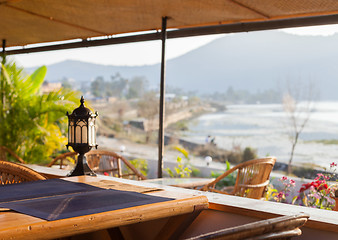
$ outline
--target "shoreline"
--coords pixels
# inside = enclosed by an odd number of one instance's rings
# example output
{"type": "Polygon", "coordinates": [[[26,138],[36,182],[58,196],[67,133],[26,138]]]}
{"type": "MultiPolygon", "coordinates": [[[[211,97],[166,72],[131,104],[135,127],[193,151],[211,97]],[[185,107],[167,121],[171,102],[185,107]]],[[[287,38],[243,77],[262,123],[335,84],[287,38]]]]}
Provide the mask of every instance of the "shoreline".
{"type": "MultiPolygon", "coordinates": [[[[157,162],[158,156],[158,150],[157,145],[148,144],[144,144],[134,143],[128,140],[122,139],[111,138],[103,136],[98,136],[99,149],[103,149],[110,150],[122,155],[128,159],[144,159],[150,161],[157,162]],[[124,149],[123,153],[120,149],[124,149]]],[[[202,177],[210,177],[211,171],[216,171],[220,172],[225,171],[226,167],[225,163],[218,162],[212,161],[208,167],[203,157],[194,156],[190,155],[190,161],[191,165],[202,170],[202,172],[206,175],[202,177]],[[210,175],[207,175],[209,171],[210,175]]],[[[310,179],[314,179],[318,173],[328,173],[323,170],[317,169],[310,169],[299,166],[293,165],[293,170],[299,173],[294,176],[298,178],[310,179]]],[[[182,154],[176,150],[170,149],[170,146],[166,145],[165,150],[164,159],[164,163],[171,167],[176,166],[176,160],[178,156],[182,156],[182,154]]],[[[279,175],[285,175],[284,171],[286,170],[288,165],[282,162],[279,162],[277,157],[277,161],[273,169],[273,173],[279,175]]],[[[231,163],[231,166],[235,166],[236,164],[231,163]]],[[[154,170],[158,168],[152,169],[154,170]]]]}

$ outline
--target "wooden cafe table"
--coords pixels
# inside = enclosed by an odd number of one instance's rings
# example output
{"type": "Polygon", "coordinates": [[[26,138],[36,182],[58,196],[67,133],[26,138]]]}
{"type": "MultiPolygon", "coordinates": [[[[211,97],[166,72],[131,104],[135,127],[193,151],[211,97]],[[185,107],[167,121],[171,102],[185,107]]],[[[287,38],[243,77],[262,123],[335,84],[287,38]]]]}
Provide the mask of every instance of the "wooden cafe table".
{"type": "Polygon", "coordinates": [[[99,234],[94,237],[98,239],[121,239],[125,238],[132,239],[133,232],[139,231],[138,236],[144,234],[149,239],[177,239],[190,224],[198,215],[201,210],[208,208],[208,199],[204,196],[197,196],[175,192],[174,188],[170,189],[161,189],[148,184],[140,185],[137,181],[101,176],[94,177],[88,176],[81,176],[79,177],[70,177],[61,179],[71,182],[82,183],[88,185],[105,189],[111,189],[135,192],[149,196],[170,198],[170,200],[148,204],[95,213],[56,220],[46,220],[8,209],[0,209],[0,239],[54,239],[58,238],[71,239],[66,237],[82,234],[99,234]]]}

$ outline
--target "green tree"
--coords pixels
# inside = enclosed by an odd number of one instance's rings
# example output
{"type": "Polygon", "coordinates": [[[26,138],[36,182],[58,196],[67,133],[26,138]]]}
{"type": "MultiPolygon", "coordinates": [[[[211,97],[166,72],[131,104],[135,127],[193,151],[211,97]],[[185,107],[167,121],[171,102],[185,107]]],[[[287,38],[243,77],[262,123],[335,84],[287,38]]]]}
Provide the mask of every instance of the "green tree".
{"type": "Polygon", "coordinates": [[[134,77],[129,83],[129,87],[126,98],[127,97],[129,99],[135,98],[139,98],[143,96],[145,92],[147,84],[147,82],[145,78],[141,77],[134,77]]]}
{"type": "Polygon", "coordinates": [[[91,84],[91,93],[96,97],[105,97],[105,82],[103,78],[104,77],[97,77],[91,84]]]}
{"type": "Polygon", "coordinates": [[[68,78],[65,78],[65,77],[61,80],[62,84],[63,89],[64,88],[73,89],[73,87],[71,83],[68,78]]]}
{"type": "Polygon", "coordinates": [[[116,75],[111,76],[111,80],[108,85],[107,88],[110,92],[110,95],[108,96],[112,96],[120,98],[124,95],[124,92],[128,84],[128,79],[123,78],[119,73],[114,74],[116,75]]]}
{"type": "Polygon", "coordinates": [[[77,106],[79,96],[68,89],[60,89],[59,91],[46,94],[40,94],[40,89],[44,79],[47,70],[45,66],[38,68],[33,74],[29,75],[25,74],[22,68],[17,67],[15,63],[9,63],[5,65],[1,65],[1,93],[0,108],[1,112],[0,119],[0,145],[4,145],[14,151],[27,162],[36,163],[47,161],[50,155],[64,147],[67,141],[66,137],[67,118],[65,113],[71,110],[77,106]]]}

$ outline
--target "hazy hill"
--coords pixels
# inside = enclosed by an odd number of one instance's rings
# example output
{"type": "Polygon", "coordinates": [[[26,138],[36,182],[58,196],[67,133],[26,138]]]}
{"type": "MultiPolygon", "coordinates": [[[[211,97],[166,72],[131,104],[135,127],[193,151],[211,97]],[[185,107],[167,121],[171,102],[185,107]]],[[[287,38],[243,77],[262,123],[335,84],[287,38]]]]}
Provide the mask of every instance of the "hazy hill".
{"type": "MultiPolygon", "coordinates": [[[[239,89],[249,90],[253,92],[278,87],[287,79],[293,79],[312,80],[320,91],[321,99],[338,99],[338,45],[338,35],[326,37],[320,36],[296,36],[277,31],[266,31],[262,32],[231,34],[219,39],[179,57],[167,62],[167,84],[189,90],[195,90],[202,92],[226,91],[229,86],[239,89]]],[[[151,86],[159,86],[160,64],[136,67],[107,66],[75,61],[66,61],[48,66],[47,80],[56,81],[66,77],[73,78],[77,81],[89,81],[100,75],[107,79],[118,71],[123,76],[129,78],[135,76],[144,76],[148,79],[151,86]]]]}

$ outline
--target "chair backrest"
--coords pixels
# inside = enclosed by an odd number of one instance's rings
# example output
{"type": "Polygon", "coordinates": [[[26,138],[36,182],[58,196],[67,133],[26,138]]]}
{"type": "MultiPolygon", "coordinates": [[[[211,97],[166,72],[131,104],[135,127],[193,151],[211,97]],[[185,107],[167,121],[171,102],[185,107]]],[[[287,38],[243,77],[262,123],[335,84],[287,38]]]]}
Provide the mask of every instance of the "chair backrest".
{"type": "MultiPolygon", "coordinates": [[[[85,154],[87,162],[90,168],[95,172],[99,174],[107,174],[114,177],[134,179],[140,180],[144,180],[147,178],[143,174],[138,171],[130,162],[123,157],[114,152],[110,151],[98,150],[92,150],[85,154]]],[[[67,159],[71,158],[76,160],[78,154],[75,152],[67,152],[56,157],[49,163],[48,168],[60,161],[59,165],[61,170],[67,163],[67,159]]]]}
{"type": "Polygon", "coordinates": [[[135,179],[140,180],[144,180],[147,178],[142,174],[127,160],[122,156],[116,153],[111,151],[97,150],[93,150],[85,154],[88,165],[95,172],[99,174],[107,174],[111,176],[122,178],[135,179]]]}
{"type": "Polygon", "coordinates": [[[25,161],[20,157],[12,150],[4,146],[0,146],[0,160],[7,161],[8,161],[8,159],[7,155],[11,156],[12,158],[21,163],[25,163],[25,161]]]}
{"type": "Polygon", "coordinates": [[[52,167],[54,165],[59,161],[59,168],[62,169],[66,167],[64,166],[67,166],[70,160],[74,161],[74,163],[77,159],[77,157],[78,153],[74,152],[68,152],[61,154],[54,158],[48,165],[48,167],[52,167]]]}
{"type": "Polygon", "coordinates": [[[212,182],[204,186],[201,190],[222,193],[227,194],[227,192],[216,189],[216,184],[221,180],[233,172],[237,170],[237,175],[235,184],[231,193],[229,193],[233,195],[251,198],[258,199],[262,198],[264,195],[266,187],[269,183],[270,174],[277,159],[273,157],[267,157],[269,158],[256,159],[244,162],[232,168],[224,173],[218,177],[212,182]]]}
{"type": "Polygon", "coordinates": [[[33,181],[40,180],[45,180],[46,178],[35,171],[25,166],[19,164],[6,161],[1,161],[0,159],[0,185],[12,184],[17,183],[33,181]]]}
{"type": "Polygon", "coordinates": [[[301,231],[300,229],[307,221],[310,215],[304,214],[297,214],[297,215],[277,217],[275,218],[259,221],[247,224],[220,230],[200,235],[195,237],[189,238],[189,240],[202,240],[209,239],[207,240],[226,239],[291,239],[291,237],[295,237],[301,235],[301,231]]]}

